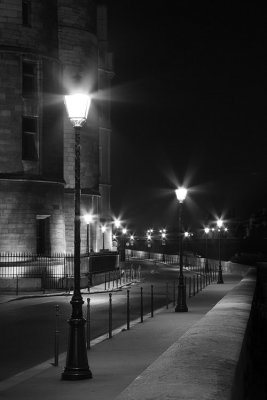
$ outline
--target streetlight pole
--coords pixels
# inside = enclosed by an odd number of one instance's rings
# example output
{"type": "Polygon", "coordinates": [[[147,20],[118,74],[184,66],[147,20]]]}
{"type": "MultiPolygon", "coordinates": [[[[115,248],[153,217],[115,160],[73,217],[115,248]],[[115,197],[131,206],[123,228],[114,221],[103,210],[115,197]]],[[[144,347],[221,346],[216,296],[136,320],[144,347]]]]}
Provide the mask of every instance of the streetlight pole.
{"type": "Polygon", "coordinates": [[[122,261],[126,261],[126,254],[125,256],[126,250],[125,251],[126,244],[126,236],[127,230],[128,229],[124,228],[122,230],[122,258],[121,256],[122,261]]]}
{"type": "Polygon", "coordinates": [[[75,209],[74,232],[74,290],[72,298],[70,302],[72,306],[72,314],[68,321],[69,325],[69,336],[67,352],[66,365],[62,374],[62,380],[79,380],[92,378],[92,374],[89,368],[87,354],[85,335],[85,320],[83,316],[82,306],[84,302],[81,295],[80,288],[80,196],[81,192],[80,183],[80,132],[82,126],[86,121],[90,105],[90,96],[82,94],[74,94],[76,95],[65,96],[65,102],[69,117],[74,127],[75,137],[75,186],[74,193],[75,209]]]}
{"type": "Polygon", "coordinates": [[[184,280],[183,269],[183,246],[182,235],[182,213],[183,201],[185,200],[187,193],[187,189],[186,189],[182,187],[176,190],[176,195],[179,202],[179,257],[180,271],[179,275],[178,292],[177,304],[175,308],[175,312],[187,312],[188,308],[186,302],[186,288],[184,280]]]}
{"type": "Polygon", "coordinates": [[[105,248],[105,239],[104,234],[105,236],[106,227],[104,226],[101,227],[102,234],[103,246],[103,251],[105,248]]]}
{"type": "Polygon", "coordinates": [[[224,283],[222,273],[221,256],[221,230],[223,225],[223,221],[220,219],[218,220],[217,221],[218,232],[219,248],[219,264],[218,277],[217,284],[222,284],[224,283]]]}
{"type": "Polygon", "coordinates": [[[92,216],[91,214],[87,214],[84,216],[87,227],[87,235],[86,248],[86,252],[87,256],[88,256],[91,250],[91,225],[90,225],[92,221],[92,216]]]}
{"type": "Polygon", "coordinates": [[[208,248],[207,244],[208,239],[208,235],[210,231],[211,230],[207,227],[206,226],[204,230],[205,234],[205,273],[208,273],[209,269],[208,260],[208,248]]]}

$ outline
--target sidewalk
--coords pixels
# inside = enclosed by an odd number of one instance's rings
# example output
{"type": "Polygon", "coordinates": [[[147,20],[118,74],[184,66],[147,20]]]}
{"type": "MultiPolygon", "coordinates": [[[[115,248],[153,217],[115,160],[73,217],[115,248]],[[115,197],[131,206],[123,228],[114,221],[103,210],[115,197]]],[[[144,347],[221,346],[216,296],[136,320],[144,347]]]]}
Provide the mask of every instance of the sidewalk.
{"type": "Polygon", "coordinates": [[[241,278],[230,274],[224,274],[224,285],[211,284],[204,289],[195,296],[187,300],[189,313],[175,313],[174,308],[170,304],[169,309],[163,308],[154,313],[154,318],[146,317],[143,324],[136,321],[128,331],[117,329],[112,338],[102,341],[93,340],[91,349],[88,353],[89,365],[93,375],[93,379],[73,382],[61,380],[61,372],[65,365],[66,354],[61,354],[58,367],[51,366],[52,360],[21,373],[0,383],[0,397],[12,400],[46,399],[66,400],[76,398],[88,398],[96,400],[113,400],[137,377],[154,361],[175,342],[191,327],[197,322],[230,290],[235,287],[241,278]]]}

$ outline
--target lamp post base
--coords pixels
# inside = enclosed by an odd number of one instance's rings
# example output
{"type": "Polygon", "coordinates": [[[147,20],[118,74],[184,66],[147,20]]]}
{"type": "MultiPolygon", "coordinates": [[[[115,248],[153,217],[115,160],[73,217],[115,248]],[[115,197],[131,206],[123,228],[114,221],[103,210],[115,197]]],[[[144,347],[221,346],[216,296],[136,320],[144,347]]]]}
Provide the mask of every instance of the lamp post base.
{"type": "Polygon", "coordinates": [[[224,284],[222,273],[222,270],[220,266],[219,268],[218,275],[218,279],[217,284],[224,284]]]}
{"type": "Polygon", "coordinates": [[[186,287],[184,283],[179,283],[178,288],[178,295],[177,304],[175,308],[175,312],[188,312],[188,308],[186,302],[186,287]]]}
{"type": "Polygon", "coordinates": [[[89,368],[87,357],[87,353],[85,337],[85,318],[72,318],[68,321],[70,326],[69,335],[69,342],[67,356],[66,365],[63,372],[61,376],[62,380],[73,380],[92,379],[92,373],[89,368]]]}

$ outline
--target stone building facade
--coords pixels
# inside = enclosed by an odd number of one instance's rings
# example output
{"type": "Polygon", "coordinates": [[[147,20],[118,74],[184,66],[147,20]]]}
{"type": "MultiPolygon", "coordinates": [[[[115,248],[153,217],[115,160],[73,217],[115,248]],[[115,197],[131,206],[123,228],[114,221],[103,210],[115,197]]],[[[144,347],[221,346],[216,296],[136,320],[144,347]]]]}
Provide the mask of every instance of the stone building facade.
{"type": "MultiPolygon", "coordinates": [[[[74,242],[74,131],[68,119],[64,105],[64,94],[70,94],[76,87],[78,78],[83,90],[92,94],[92,101],[86,125],[82,128],[81,137],[81,252],[86,251],[86,225],[82,215],[90,212],[95,216],[91,227],[90,246],[95,252],[102,249],[102,241],[101,224],[110,225],[110,139],[111,129],[108,96],[99,96],[100,91],[107,93],[112,79],[112,55],[108,52],[107,33],[107,12],[106,7],[93,0],[0,0],[0,7],[0,252],[29,252],[47,254],[73,252],[74,242]]],[[[105,232],[105,248],[111,249],[111,228],[105,232]]]]}

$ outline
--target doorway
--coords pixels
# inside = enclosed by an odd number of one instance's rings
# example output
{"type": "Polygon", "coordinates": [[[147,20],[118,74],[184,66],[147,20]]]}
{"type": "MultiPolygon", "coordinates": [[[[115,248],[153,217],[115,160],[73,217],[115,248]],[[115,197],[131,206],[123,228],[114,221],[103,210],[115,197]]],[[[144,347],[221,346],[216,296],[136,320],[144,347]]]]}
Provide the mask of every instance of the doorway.
{"type": "Polygon", "coordinates": [[[36,244],[37,254],[44,255],[50,255],[51,250],[50,233],[50,216],[39,216],[38,214],[36,221],[36,231],[37,237],[36,235],[37,242],[36,244]]]}

